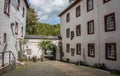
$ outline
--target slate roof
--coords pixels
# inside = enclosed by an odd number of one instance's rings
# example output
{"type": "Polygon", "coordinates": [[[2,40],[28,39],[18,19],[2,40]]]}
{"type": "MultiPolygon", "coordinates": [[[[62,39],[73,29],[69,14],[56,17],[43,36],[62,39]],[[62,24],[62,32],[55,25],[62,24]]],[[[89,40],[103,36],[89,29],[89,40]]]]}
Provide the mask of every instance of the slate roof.
{"type": "Polygon", "coordinates": [[[27,35],[26,34],[25,39],[46,39],[57,40],[61,40],[62,39],[61,36],[49,36],[37,35],[27,35]]]}

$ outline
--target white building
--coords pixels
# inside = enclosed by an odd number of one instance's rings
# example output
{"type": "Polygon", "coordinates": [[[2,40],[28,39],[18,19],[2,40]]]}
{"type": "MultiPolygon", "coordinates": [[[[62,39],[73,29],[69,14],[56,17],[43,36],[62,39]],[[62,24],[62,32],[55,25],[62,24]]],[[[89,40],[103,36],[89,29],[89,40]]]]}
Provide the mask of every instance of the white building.
{"type": "Polygon", "coordinates": [[[104,63],[108,69],[115,69],[120,70],[120,46],[119,48],[120,42],[120,20],[120,10],[119,8],[120,0],[76,0],[71,4],[59,15],[61,19],[61,32],[63,49],[64,55],[63,59],[66,61],[74,62],[81,61],[86,62],[90,65],[94,65],[96,63],[100,63],[100,64],[104,63]]]}
{"type": "Polygon", "coordinates": [[[36,56],[38,60],[39,58],[40,60],[43,51],[42,48],[41,48],[37,45],[41,43],[39,42],[46,41],[50,41],[56,46],[54,52],[53,56],[54,56],[56,60],[63,60],[59,57],[61,57],[60,54],[61,56],[61,51],[63,51],[59,48],[61,48],[60,43],[61,45],[61,37],[57,36],[47,36],[33,35],[26,35],[25,37],[25,41],[28,42],[24,45],[25,55],[26,55],[31,58],[34,56],[36,56]]]}
{"type": "Polygon", "coordinates": [[[19,59],[18,58],[18,53],[20,50],[20,44],[19,40],[24,38],[26,26],[26,18],[27,8],[29,7],[27,1],[28,0],[0,0],[0,52],[5,54],[4,55],[4,56],[1,54],[2,63],[3,65],[7,63],[11,63],[9,62],[11,61],[13,57],[10,58],[10,56],[13,56],[8,54],[10,53],[11,54],[12,52],[15,57],[15,60],[19,59]],[[8,52],[9,51],[11,52],[8,52]]]}

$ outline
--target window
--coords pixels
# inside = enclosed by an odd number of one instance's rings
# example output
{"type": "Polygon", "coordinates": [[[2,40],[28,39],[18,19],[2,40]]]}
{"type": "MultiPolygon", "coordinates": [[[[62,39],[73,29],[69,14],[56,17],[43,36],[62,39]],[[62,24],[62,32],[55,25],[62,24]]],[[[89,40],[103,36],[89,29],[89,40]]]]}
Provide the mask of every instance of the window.
{"type": "Polygon", "coordinates": [[[74,37],[74,31],[71,31],[71,41],[74,37]]]}
{"type": "Polygon", "coordinates": [[[4,32],[4,40],[3,40],[5,44],[7,41],[6,32],[5,34],[4,32]]]}
{"type": "Polygon", "coordinates": [[[103,3],[105,3],[111,0],[103,0],[103,3]]]}
{"type": "Polygon", "coordinates": [[[106,43],[106,59],[111,60],[116,60],[116,43],[106,43]]]}
{"type": "Polygon", "coordinates": [[[23,27],[21,27],[21,37],[23,37],[23,27]]]}
{"type": "Polygon", "coordinates": [[[71,56],[74,56],[75,50],[74,48],[71,48],[71,56]]]}
{"type": "Polygon", "coordinates": [[[89,45],[88,43],[88,56],[91,57],[95,57],[95,44],[94,43],[90,43],[89,45]]]}
{"type": "Polygon", "coordinates": [[[80,15],[80,6],[76,7],[76,17],[79,17],[80,15]]]}
{"type": "Polygon", "coordinates": [[[18,4],[17,8],[19,11],[20,4],[20,0],[18,0],[18,4]]]}
{"type": "Polygon", "coordinates": [[[104,19],[105,19],[105,32],[112,31],[114,31],[116,29],[115,24],[115,13],[111,13],[111,14],[106,15],[104,19]]]}
{"type": "Polygon", "coordinates": [[[23,12],[22,16],[24,17],[25,13],[25,8],[23,6],[23,12]]]}
{"type": "Polygon", "coordinates": [[[93,10],[93,0],[87,0],[87,11],[89,11],[93,10]]]}
{"type": "Polygon", "coordinates": [[[66,22],[69,22],[70,20],[70,14],[69,12],[66,16],[66,22]]]}
{"type": "Polygon", "coordinates": [[[26,45],[26,48],[28,48],[28,45],[26,45]]]}
{"type": "Polygon", "coordinates": [[[66,52],[69,53],[70,53],[70,44],[66,44],[66,52]]]}
{"type": "Polygon", "coordinates": [[[81,34],[81,25],[77,25],[76,28],[76,36],[80,36],[81,34]]]}
{"type": "Polygon", "coordinates": [[[10,0],[3,0],[5,1],[4,6],[4,13],[8,15],[9,17],[10,9],[10,0]]]}
{"type": "Polygon", "coordinates": [[[69,27],[66,31],[66,37],[69,38],[70,36],[70,31],[69,27]]]}
{"type": "Polygon", "coordinates": [[[76,45],[76,54],[81,55],[81,44],[79,43],[77,44],[76,45]]]}
{"type": "Polygon", "coordinates": [[[94,20],[92,20],[88,22],[88,34],[94,34],[94,20]]]}
{"type": "Polygon", "coordinates": [[[18,23],[16,22],[15,30],[15,34],[18,35],[18,23]]]}

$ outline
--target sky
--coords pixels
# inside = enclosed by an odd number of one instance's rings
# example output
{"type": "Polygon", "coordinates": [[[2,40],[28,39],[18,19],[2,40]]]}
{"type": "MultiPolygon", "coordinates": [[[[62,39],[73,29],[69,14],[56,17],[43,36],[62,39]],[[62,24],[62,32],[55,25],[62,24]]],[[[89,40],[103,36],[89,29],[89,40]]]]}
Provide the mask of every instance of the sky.
{"type": "Polygon", "coordinates": [[[28,0],[28,1],[32,8],[34,8],[38,15],[39,21],[39,22],[43,23],[56,24],[60,23],[60,18],[58,16],[69,4],[69,0],[28,0]]]}

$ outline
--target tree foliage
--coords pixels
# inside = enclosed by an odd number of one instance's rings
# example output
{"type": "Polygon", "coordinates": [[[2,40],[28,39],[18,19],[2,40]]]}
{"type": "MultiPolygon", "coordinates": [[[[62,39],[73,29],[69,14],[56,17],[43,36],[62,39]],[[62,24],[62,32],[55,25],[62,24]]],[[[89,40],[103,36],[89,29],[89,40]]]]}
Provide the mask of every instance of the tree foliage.
{"type": "Polygon", "coordinates": [[[33,8],[29,8],[28,11],[27,16],[27,20],[26,33],[28,35],[47,35],[56,36],[60,35],[60,24],[53,25],[46,23],[42,23],[38,22],[38,17],[34,9],[33,8]]]}
{"type": "Polygon", "coordinates": [[[38,33],[38,35],[47,35],[56,36],[60,35],[60,25],[59,24],[53,25],[48,24],[44,23],[39,23],[38,30],[39,28],[38,33]]]}
{"type": "Polygon", "coordinates": [[[43,40],[45,41],[41,41],[38,45],[38,47],[45,51],[48,50],[53,50],[55,47],[55,45],[50,41],[43,40]]]}
{"type": "Polygon", "coordinates": [[[33,8],[29,8],[28,11],[27,15],[26,28],[26,33],[29,34],[36,34],[37,32],[38,23],[37,20],[38,22],[37,14],[33,8]]]}

